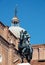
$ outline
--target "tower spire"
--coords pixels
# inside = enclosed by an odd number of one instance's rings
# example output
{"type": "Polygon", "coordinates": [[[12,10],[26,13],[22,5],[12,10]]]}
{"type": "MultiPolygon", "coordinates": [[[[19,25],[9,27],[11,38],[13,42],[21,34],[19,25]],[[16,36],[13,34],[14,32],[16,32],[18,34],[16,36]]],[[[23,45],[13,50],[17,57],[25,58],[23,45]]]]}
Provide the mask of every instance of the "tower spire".
{"type": "Polygon", "coordinates": [[[15,17],[17,17],[17,6],[16,4],[15,11],[15,17]]]}
{"type": "Polygon", "coordinates": [[[15,8],[15,13],[13,18],[12,19],[12,24],[14,25],[18,25],[19,21],[19,20],[17,16],[17,4],[15,8]]]}

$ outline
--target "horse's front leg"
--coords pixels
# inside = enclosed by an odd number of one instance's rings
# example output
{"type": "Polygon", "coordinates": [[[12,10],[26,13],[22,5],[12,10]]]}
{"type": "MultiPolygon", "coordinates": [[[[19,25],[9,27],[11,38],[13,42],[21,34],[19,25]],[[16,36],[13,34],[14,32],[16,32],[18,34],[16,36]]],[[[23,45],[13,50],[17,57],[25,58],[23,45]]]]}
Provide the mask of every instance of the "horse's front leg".
{"type": "Polygon", "coordinates": [[[21,58],[22,61],[20,62],[23,63],[24,62],[23,58],[24,59],[22,55],[21,58]]]}

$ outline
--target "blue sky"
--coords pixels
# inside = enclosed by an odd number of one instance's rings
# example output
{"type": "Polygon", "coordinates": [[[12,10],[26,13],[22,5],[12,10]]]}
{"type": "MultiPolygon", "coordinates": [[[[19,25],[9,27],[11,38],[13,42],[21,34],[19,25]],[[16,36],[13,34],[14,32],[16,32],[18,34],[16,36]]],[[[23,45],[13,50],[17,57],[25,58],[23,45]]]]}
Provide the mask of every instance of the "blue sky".
{"type": "Polygon", "coordinates": [[[31,42],[30,40],[31,44],[41,44],[45,43],[45,0],[0,0],[0,22],[1,20],[3,24],[4,23],[6,25],[11,26],[11,20],[14,16],[14,12],[16,4],[18,4],[18,17],[20,20],[20,26],[26,29],[30,35],[31,37],[31,42]]]}

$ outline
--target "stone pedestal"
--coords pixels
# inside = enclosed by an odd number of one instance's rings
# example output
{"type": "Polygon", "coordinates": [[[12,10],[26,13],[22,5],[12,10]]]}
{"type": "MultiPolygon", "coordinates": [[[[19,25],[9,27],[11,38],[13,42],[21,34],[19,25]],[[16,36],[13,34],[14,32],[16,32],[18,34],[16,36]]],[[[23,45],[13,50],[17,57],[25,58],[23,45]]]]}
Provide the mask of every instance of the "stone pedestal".
{"type": "Polygon", "coordinates": [[[18,63],[20,64],[16,64],[19,65],[32,65],[29,63],[18,63]]]}

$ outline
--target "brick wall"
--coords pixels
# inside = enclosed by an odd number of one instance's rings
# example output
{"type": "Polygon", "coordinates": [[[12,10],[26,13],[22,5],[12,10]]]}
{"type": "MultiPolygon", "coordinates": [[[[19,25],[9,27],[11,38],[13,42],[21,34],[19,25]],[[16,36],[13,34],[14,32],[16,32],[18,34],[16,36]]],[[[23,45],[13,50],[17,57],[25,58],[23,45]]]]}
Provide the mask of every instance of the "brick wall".
{"type": "Polygon", "coordinates": [[[45,65],[45,62],[40,62],[37,60],[33,60],[32,62],[31,60],[31,65],[45,65]]]}

